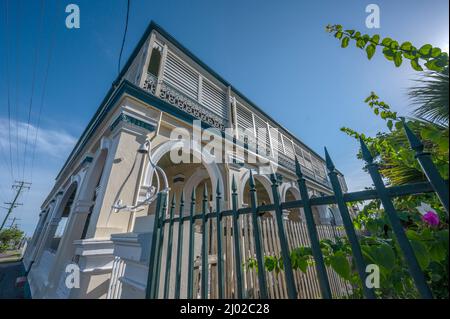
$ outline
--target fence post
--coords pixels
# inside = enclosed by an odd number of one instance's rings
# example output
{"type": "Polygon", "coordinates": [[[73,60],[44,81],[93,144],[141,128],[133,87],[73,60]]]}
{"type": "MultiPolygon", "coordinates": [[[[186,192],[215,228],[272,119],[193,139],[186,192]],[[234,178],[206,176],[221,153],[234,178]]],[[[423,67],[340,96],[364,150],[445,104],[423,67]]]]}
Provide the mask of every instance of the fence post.
{"type": "Polygon", "coordinates": [[[202,206],[202,260],[201,283],[201,295],[202,299],[206,299],[208,296],[208,237],[207,220],[208,202],[208,198],[207,185],[205,182],[204,186],[202,206]]]}
{"type": "Polygon", "coordinates": [[[168,242],[166,256],[166,269],[165,276],[164,295],[164,299],[168,299],[170,282],[171,266],[172,256],[173,234],[173,227],[174,219],[173,221],[175,206],[176,205],[175,198],[175,194],[173,194],[170,208],[169,221],[169,225],[168,242]]]}
{"type": "Polygon", "coordinates": [[[295,160],[296,172],[298,178],[297,182],[299,189],[304,210],[309,237],[311,243],[311,247],[314,259],[320,288],[323,299],[331,299],[332,297],[329,281],[322,253],[315,223],[310,203],[308,191],[306,186],[306,182],[301,171],[300,165],[296,156],[295,160]]]}
{"type": "Polygon", "coordinates": [[[216,191],[216,225],[217,231],[216,229],[217,235],[217,264],[218,286],[218,295],[220,299],[224,298],[223,291],[224,293],[224,280],[223,265],[222,242],[222,223],[221,200],[221,194],[219,186],[219,180],[217,180],[216,191]]]}
{"type": "Polygon", "coordinates": [[[325,153],[326,163],[329,173],[328,173],[332,186],[335,196],[336,200],[344,225],[346,233],[350,243],[357,270],[360,278],[363,289],[364,294],[367,298],[372,299],[376,299],[373,289],[369,289],[365,283],[367,274],[365,270],[366,270],[366,264],[363,258],[362,252],[358,240],[347,206],[344,201],[342,190],[340,185],[335,167],[328,152],[325,147],[325,153]]]}
{"type": "Polygon", "coordinates": [[[232,213],[233,231],[233,235],[235,258],[235,264],[237,293],[237,298],[240,299],[245,298],[244,291],[244,286],[242,270],[242,265],[240,249],[240,237],[241,233],[239,223],[239,215],[237,211],[237,189],[234,175],[233,174],[232,183],[232,213]]]}
{"type": "Polygon", "coordinates": [[[146,291],[145,297],[148,299],[155,298],[155,291],[156,281],[160,279],[156,271],[158,262],[157,258],[158,254],[157,250],[159,250],[159,244],[160,220],[163,215],[163,204],[166,200],[167,192],[160,192],[157,197],[157,201],[154,216],[154,223],[153,230],[151,247],[151,251],[149,261],[148,273],[146,291]]]}
{"type": "Polygon", "coordinates": [[[438,197],[443,205],[446,212],[448,219],[449,207],[449,188],[433,163],[429,152],[424,152],[424,145],[412,131],[408,126],[404,120],[403,125],[409,142],[411,147],[415,152],[415,157],[419,163],[426,177],[432,186],[438,197]]]}
{"type": "Polygon", "coordinates": [[[190,224],[189,225],[190,229],[189,230],[189,247],[188,272],[188,276],[187,295],[188,299],[193,299],[193,281],[194,259],[194,242],[195,238],[194,233],[194,213],[196,202],[196,197],[195,188],[194,188],[191,195],[190,211],[189,220],[190,224]]]}
{"type": "Polygon", "coordinates": [[[249,183],[250,189],[250,193],[252,212],[252,222],[254,233],[255,247],[258,269],[258,280],[260,292],[260,296],[263,300],[268,298],[267,291],[267,287],[265,273],[265,267],[262,250],[261,243],[261,233],[258,222],[257,197],[254,178],[251,169],[250,171],[250,178],[249,183]]]}
{"type": "Polygon", "coordinates": [[[278,182],[275,174],[271,174],[272,188],[273,199],[275,207],[275,214],[279,236],[279,238],[281,249],[281,254],[283,262],[286,281],[287,290],[289,298],[293,299],[297,298],[297,294],[291,261],[289,248],[284,228],[283,219],[283,213],[280,205],[280,201],[278,187],[278,182]]]}
{"type": "Polygon", "coordinates": [[[363,158],[367,163],[367,168],[372,179],[378,195],[382,203],[400,247],[403,253],[411,275],[421,296],[428,299],[432,298],[431,292],[428,286],[424,275],[416,258],[415,254],[411,245],[405,234],[399,218],[390,197],[389,197],[381,176],[378,170],[378,165],[373,162],[373,158],[369,150],[363,140],[360,138],[361,149],[363,158]]]}
{"type": "Polygon", "coordinates": [[[184,201],[184,192],[182,191],[180,200],[179,213],[178,235],[177,244],[177,250],[176,273],[176,280],[175,295],[175,299],[180,299],[181,277],[182,258],[183,244],[183,239],[184,223],[183,219],[184,201]]]}
{"type": "Polygon", "coordinates": [[[159,227],[160,229],[159,236],[157,262],[156,273],[158,277],[155,283],[155,285],[154,298],[158,298],[159,294],[160,277],[161,271],[161,266],[163,247],[164,242],[165,220],[167,213],[168,196],[166,196],[163,203],[163,206],[160,220],[159,221],[159,227]]]}

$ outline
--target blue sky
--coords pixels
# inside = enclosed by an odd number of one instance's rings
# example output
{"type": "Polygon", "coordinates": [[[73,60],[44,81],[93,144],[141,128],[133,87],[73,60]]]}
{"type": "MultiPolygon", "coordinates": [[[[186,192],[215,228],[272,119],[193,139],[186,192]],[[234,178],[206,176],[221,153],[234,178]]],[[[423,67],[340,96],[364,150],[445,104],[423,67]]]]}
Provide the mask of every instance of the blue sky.
{"type": "MultiPolygon", "coordinates": [[[[373,115],[362,101],[373,90],[397,111],[406,115],[410,110],[405,92],[416,74],[407,64],[397,69],[377,53],[370,62],[363,52],[353,46],[341,50],[338,41],[324,31],[325,25],[337,23],[372,34],[377,33],[402,41],[410,41],[417,46],[429,43],[448,50],[448,0],[408,1],[333,1],[181,0],[131,0],[131,12],[127,39],[124,51],[124,59],[128,57],[150,21],[154,20],[205,62],[319,154],[323,154],[323,146],[327,146],[338,168],[345,174],[351,191],[371,185],[370,180],[361,169],[363,164],[355,157],[358,147],[356,142],[339,131],[340,127],[347,126],[370,135],[384,129],[384,123],[373,115]],[[377,30],[365,28],[366,6],[371,3],[379,4],[381,16],[381,28],[377,30]]],[[[0,201],[11,201],[13,193],[10,189],[12,181],[9,166],[7,47],[9,42],[10,104],[12,115],[12,147],[14,179],[32,179],[33,187],[19,198],[25,204],[13,212],[22,228],[31,234],[36,223],[40,205],[50,190],[61,166],[117,75],[118,58],[124,25],[126,0],[44,0],[44,25],[40,28],[40,0],[1,0],[0,57],[0,201]],[[43,80],[49,51],[52,25],[55,25],[55,40],[43,105],[34,164],[31,171],[31,155],[43,87],[43,80]],[[81,11],[81,28],[69,30],[65,26],[65,7],[70,3],[78,4],[81,11]],[[24,176],[22,176],[25,139],[28,120],[36,45],[38,53],[28,146],[24,176]],[[9,28],[6,28],[5,7],[7,2],[9,7],[9,28]],[[19,130],[19,145],[16,135],[19,130]],[[17,144],[19,157],[17,162],[17,144]]],[[[4,218],[5,210],[0,209],[0,218],[4,218]]]]}

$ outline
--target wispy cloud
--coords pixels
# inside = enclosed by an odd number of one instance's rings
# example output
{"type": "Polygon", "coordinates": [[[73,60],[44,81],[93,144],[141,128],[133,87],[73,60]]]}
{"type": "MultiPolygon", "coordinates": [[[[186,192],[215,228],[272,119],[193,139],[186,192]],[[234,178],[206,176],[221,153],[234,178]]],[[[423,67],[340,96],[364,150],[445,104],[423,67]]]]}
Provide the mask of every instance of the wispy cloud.
{"type": "MultiPolygon", "coordinates": [[[[72,149],[76,141],[76,138],[64,131],[45,128],[40,128],[36,140],[36,156],[43,154],[56,158],[66,157],[68,153],[72,149]]],[[[28,127],[27,123],[23,122],[16,123],[12,120],[11,125],[12,142],[11,145],[13,151],[16,152],[17,148],[23,152],[25,144],[27,142],[27,154],[31,156],[32,149],[35,141],[37,128],[32,125],[28,127]],[[27,130],[28,128],[28,143],[27,141],[27,130]]],[[[0,142],[2,145],[4,150],[9,147],[9,124],[7,119],[0,118],[0,142]]]]}
{"type": "MultiPolygon", "coordinates": [[[[15,217],[20,218],[19,225],[29,236],[33,233],[38,217],[40,210],[40,206],[53,186],[56,175],[64,160],[72,149],[76,141],[75,137],[65,131],[60,129],[44,128],[39,129],[36,141],[36,145],[35,160],[32,172],[31,171],[31,160],[36,133],[36,126],[30,125],[28,129],[28,143],[26,161],[26,168],[22,177],[23,158],[24,148],[27,132],[27,123],[19,122],[17,126],[15,122],[11,122],[13,169],[13,178],[11,178],[9,162],[9,125],[8,120],[0,117],[0,206],[7,206],[2,202],[10,202],[15,194],[11,186],[15,179],[24,179],[29,182],[32,176],[32,184],[30,190],[25,191],[19,198],[19,202],[23,204],[15,209],[10,217],[15,217]],[[17,160],[17,152],[19,155],[19,160],[17,160]]],[[[6,213],[6,209],[0,209],[0,220],[3,219],[6,213]]]]}

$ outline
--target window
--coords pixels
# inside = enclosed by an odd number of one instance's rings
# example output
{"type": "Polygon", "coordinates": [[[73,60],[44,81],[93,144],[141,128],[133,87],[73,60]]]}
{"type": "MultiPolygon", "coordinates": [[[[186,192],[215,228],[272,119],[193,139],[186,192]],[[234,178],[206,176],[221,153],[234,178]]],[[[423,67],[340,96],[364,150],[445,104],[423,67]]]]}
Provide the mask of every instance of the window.
{"type": "Polygon", "coordinates": [[[161,60],[161,51],[157,48],[153,48],[152,51],[148,68],[148,73],[149,73],[157,77],[158,77],[161,60]]]}

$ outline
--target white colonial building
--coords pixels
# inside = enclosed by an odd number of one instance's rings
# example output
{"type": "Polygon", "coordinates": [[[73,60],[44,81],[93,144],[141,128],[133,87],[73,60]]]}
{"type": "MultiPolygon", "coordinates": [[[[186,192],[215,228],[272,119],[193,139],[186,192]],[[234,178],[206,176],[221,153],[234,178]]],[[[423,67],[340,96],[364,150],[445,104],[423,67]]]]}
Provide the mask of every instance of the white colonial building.
{"type": "MultiPolygon", "coordinates": [[[[24,261],[33,298],[141,298],[145,296],[154,216],[154,202],[135,209],[118,209],[119,205],[130,206],[138,204],[157,187],[155,168],[148,159],[162,169],[167,177],[170,197],[185,194],[185,210],[189,208],[192,190],[201,195],[206,184],[211,208],[213,207],[216,184],[222,194],[224,210],[231,208],[231,185],[233,176],[236,182],[239,208],[250,205],[249,184],[250,169],[255,177],[259,205],[270,204],[273,199],[267,168],[275,167],[281,179],[280,192],[281,201],[300,200],[300,195],[296,180],[294,157],[298,158],[312,196],[332,195],[323,159],[207,66],[158,25],[151,23],[115,82],[91,120],[56,178],[55,185],[42,205],[38,224],[25,254],[24,261]],[[206,151],[203,146],[207,141],[193,141],[190,162],[174,164],[169,153],[184,143],[177,138],[173,138],[173,129],[182,128],[194,135],[193,123],[200,119],[203,128],[215,128],[219,135],[226,136],[224,144],[244,149],[258,160],[251,162],[224,147],[221,151],[222,161],[213,161],[219,154],[206,151]],[[76,265],[80,271],[80,284],[78,288],[66,284],[68,265],[76,265]],[[234,129],[231,135],[224,133],[229,129],[234,129]],[[147,148],[148,154],[138,151],[147,148]]],[[[338,210],[332,206],[314,206],[315,221],[322,237],[329,236],[341,222],[338,210]]],[[[223,232],[227,297],[235,297],[234,288],[235,277],[232,266],[231,230],[233,225],[225,219],[223,232]]],[[[305,244],[308,240],[301,211],[286,211],[287,233],[292,245],[305,244]]],[[[295,274],[301,297],[313,298],[318,296],[317,280],[312,269],[308,274],[295,274]]],[[[279,247],[273,235],[275,225],[269,216],[262,224],[263,246],[268,251],[276,252],[279,247]]],[[[285,297],[282,279],[268,278],[271,298],[285,297]]],[[[253,256],[251,240],[243,231],[242,259],[253,256]]],[[[247,296],[251,297],[255,278],[253,272],[244,272],[244,279],[247,296]]],[[[338,294],[347,288],[338,278],[330,273],[333,292],[338,294]]],[[[212,283],[216,257],[212,248],[208,261],[212,283]]],[[[200,248],[194,246],[196,275],[199,269],[200,248]]],[[[186,278],[181,276],[181,298],[186,297],[186,278]]],[[[243,230],[250,229],[250,222],[243,217],[240,226],[243,230]]],[[[183,257],[183,273],[188,268],[187,259],[183,257]]],[[[215,290],[211,287],[209,297],[217,297],[215,290]]],[[[200,211],[202,203],[199,199],[194,206],[200,211]]],[[[346,191],[344,178],[340,176],[342,189],[346,191]]],[[[195,276],[193,289],[198,289],[198,280],[195,276]]],[[[174,288],[170,288],[168,297],[173,298],[174,288]]],[[[196,227],[195,236],[202,232],[196,227]]],[[[178,236],[174,231],[174,243],[178,236]]]]}

